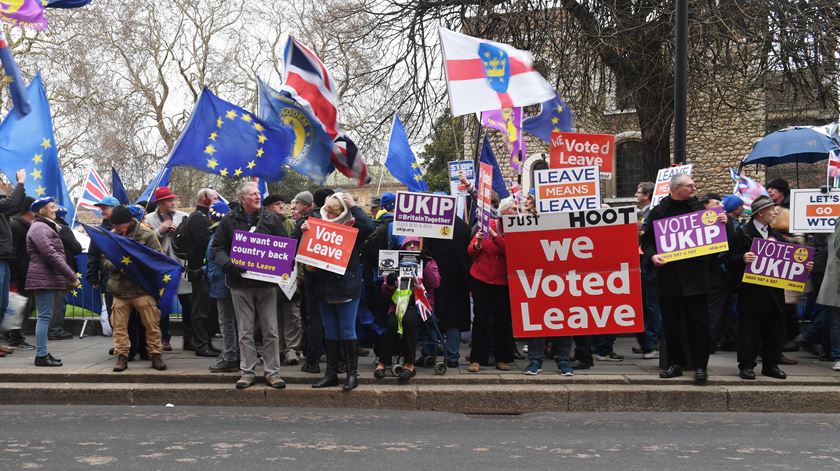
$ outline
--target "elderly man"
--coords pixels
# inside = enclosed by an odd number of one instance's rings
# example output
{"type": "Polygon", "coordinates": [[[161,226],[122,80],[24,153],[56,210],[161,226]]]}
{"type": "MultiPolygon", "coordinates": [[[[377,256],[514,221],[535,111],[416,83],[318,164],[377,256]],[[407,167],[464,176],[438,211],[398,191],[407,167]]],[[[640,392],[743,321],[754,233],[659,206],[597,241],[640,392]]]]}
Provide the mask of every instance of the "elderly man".
{"type": "MultiPolygon", "coordinates": [[[[183,265],[183,261],[176,256],[173,251],[173,240],[179,225],[188,217],[187,213],[176,210],[178,196],[171,191],[169,187],[163,186],[155,190],[153,194],[157,207],[155,211],[146,215],[144,222],[153,228],[165,254],[183,265]]],[[[194,350],[193,335],[191,317],[191,287],[186,275],[188,270],[184,270],[178,289],[178,298],[182,308],[183,342],[183,350],[188,351],[194,350]]],[[[164,351],[171,351],[169,327],[169,313],[161,312],[160,326],[164,351]]]]}
{"type": "MultiPolygon", "coordinates": [[[[655,359],[660,357],[657,349],[661,332],[661,316],[655,271],[648,257],[641,256],[641,265],[642,292],[644,315],[644,331],[636,335],[640,346],[632,348],[633,353],[640,354],[643,359],[655,359]]],[[[651,210],[652,198],[655,186],[653,182],[639,182],[635,193],[640,239],[643,234],[644,224],[651,210]]]]}
{"type": "Polygon", "coordinates": [[[216,307],[212,299],[209,295],[209,288],[203,268],[207,249],[212,233],[210,228],[209,209],[212,204],[218,200],[218,194],[214,189],[204,188],[197,193],[195,210],[191,213],[183,223],[184,229],[180,231],[179,247],[186,256],[186,266],[187,276],[192,288],[191,305],[191,319],[194,345],[196,356],[207,357],[215,357],[219,352],[213,348],[211,341],[212,336],[218,325],[218,316],[216,307]]]}
{"type": "MultiPolygon", "coordinates": [[[[754,369],[758,353],[762,358],[762,375],[784,380],[787,376],[778,366],[782,345],[782,336],[784,328],[783,314],[785,307],[784,293],[783,289],[741,282],[738,295],[738,356],[739,376],[747,381],[756,379],[754,369]]],[[[760,196],[751,203],[751,220],[737,231],[728,259],[730,268],[738,279],[742,278],[745,267],[756,259],[756,254],[751,251],[753,240],[757,238],[780,241],[782,235],[772,227],[777,212],[775,201],[767,196],[760,196]]],[[[813,261],[805,265],[808,271],[813,270],[813,261]]]]}
{"type": "Polygon", "coordinates": [[[278,288],[275,284],[244,278],[245,269],[231,261],[230,255],[234,234],[236,230],[288,237],[288,232],[280,219],[269,211],[262,210],[260,191],[256,183],[248,182],[239,186],[236,193],[241,206],[227,214],[221,221],[214,237],[212,247],[215,263],[226,273],[226,283],[230,288],[236,316],[239,332],[241,378],[236,382],[236,388],[243,389],[251,386],[255,381],[258,360],[254,337],[255,322],[259,322],[263,337],[263,352],[265,380],[269,387],[280,389],[285,388],[285,383],[280,376],[280,365],[277,314],[277,304],[278,288]]]}
{"type": "MultiPolygon", "coordinates": [[[[677,174],[670,179],[670,194],[651,210],[645,223],[641,240],[644,256],[655,268],[656,273],[667,353],[668,367],[659,374],[662,379],[682,376],[682,369],[686,364],[682,335],[684,322],[688,340],[688,348],[695,367],[695,378],[699,383],[707,380],[707,367],[710,351],[710,331],[707,305],[710,288],[710,265],[717,257],[704,256],[674,261],[666,261],[657,252],[652,223],[658,220],[703,210],[704,206],[695,196],[697,189],[691,177],[685,174],[677,174]]],[[[725,221],[726,215],[722,213],[720,218],[725,221]]]]}

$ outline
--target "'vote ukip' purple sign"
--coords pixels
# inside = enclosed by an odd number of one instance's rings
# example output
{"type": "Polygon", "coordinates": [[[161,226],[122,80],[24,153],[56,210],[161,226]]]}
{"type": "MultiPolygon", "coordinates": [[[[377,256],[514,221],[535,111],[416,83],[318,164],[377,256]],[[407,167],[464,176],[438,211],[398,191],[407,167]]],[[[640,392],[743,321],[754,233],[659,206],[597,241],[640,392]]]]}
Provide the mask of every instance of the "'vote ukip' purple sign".
{"type": "Polygon", "coordinates": [[[295,239],[264,234],[255,233],[239,230],[235,230],[230,253],[231,262],[247,270],[242,276],[247,278],[274,283],[279,283],[289,279],[294,266],[297,243],[295,239]]]}
{"type": "Polygon", "coordinates": [[[725,223],[718,222],[718,217],[723,211],[723,207],[718,207],[652,221],[657,250],[658,254],[666,261],[671,261],[697,257],[714,253],[728,251],[728,243],[726,233],[725,223]]]}
{"type": "Polygon", "coordinates": [[[815,248],[769,240],[757,236],[753,241],[750,251],[756,255],[756,259],[750,264],[745,267],[743,282],[803,292],[809,275],[806,269],[807,263],[813,260],[815,253],[815,248]]]}

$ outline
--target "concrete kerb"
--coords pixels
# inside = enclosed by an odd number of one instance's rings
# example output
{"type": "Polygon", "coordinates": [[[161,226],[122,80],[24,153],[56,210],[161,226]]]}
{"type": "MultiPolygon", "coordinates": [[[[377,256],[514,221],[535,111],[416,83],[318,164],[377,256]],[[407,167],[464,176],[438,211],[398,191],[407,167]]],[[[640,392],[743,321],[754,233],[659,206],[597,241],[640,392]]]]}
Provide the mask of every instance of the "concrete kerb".
{"type": "Polygon", "coordinates": [[[246,390],[236,390],[232,384],[200,384],[4,383],[0,385],[0,404],[155,405],[255,406],[419,410],[482,414],[515,414],[542,411],[565,412],[626,412],[649,411],[693,412],[840,412],[840,388],[829,386],[739,386],[653,385],[643,388],[632,385],[569,384],[565,385],[385,385],[363,386],[347,394],[336,388],[314,390],[307,385],[291,384],[284,390],[273,390],[260,383],[246,390]]]}

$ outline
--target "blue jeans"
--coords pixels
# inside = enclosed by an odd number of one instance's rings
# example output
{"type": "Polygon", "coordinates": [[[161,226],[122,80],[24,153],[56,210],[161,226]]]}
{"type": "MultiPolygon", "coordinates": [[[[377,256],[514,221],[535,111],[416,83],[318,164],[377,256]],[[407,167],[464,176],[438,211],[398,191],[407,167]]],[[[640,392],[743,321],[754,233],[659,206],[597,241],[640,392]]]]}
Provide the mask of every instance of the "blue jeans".
{"type": "Polygon", "coordinates": [[[319,302],[319,308],[324,329],[325,338],[332,341],[345,340],[357,340],[355,327],[356,325],[357,312],[360,298],[356,297],[348,302],[337,304],[329,303],[322,301],[319,302]]]}
{"type": "Polygon", "coordinates": [[[460,358],[460,353],[461,333],[459,328],[451,328],[445,330],[445,348],[447,361],[452,362],[457,362],[460,358]]]}
{"type": "Polygon", "coordinates": [[[236,321],[235,310],[232,297],[215,299],[218,312],[218,321],[223,340],[223,345],[222,356],[225,361],[238,362],[240,357],[238,338],[238,330],[236,321]]]}
{"type": "Polygon", "coordinates": [[[658,290],[655,272],[646,270],[641,273],[642,283],[643,309],[644,332],[637,334],[637,339],[643,352],[652,352],[659,342],[661,331],[661,327],[662,317],[659,302],[658,290]]]}
{"type": "Polygon", "coordinates": [[[36,325],[36,356],[43,357],[48,355],[47,344],[49,325],[55,309],[57,305],[61,303],[61,298],[65,295],[65,291],[61,290],[35,290],[36,302],[38,314],[36,325]]]}
{"type": "MultiPolygon", "coordinates": [[[[562,365],[571,366],[571,352],[573,344],[573,337],[568,336],[551,338],[552,346],[554,347],[555,359],[559,368],[562,365]]],[[[545,338],[532,338],[527,341],[528,349],[528,357],[529,361],[536,361],[542,364],[545,354],[545,338]]]]}

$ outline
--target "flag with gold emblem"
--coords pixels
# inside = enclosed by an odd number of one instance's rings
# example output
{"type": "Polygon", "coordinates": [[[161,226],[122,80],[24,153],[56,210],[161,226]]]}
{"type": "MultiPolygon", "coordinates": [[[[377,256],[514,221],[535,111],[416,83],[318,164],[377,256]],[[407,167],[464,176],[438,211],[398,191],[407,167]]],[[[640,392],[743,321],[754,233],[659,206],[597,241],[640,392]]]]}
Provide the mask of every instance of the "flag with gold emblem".
{"type": "Polygon", "coordinates": [[[294,140],[294,133],[287,127],[267,124],[251,113],[217,97],[205,88],[196,104],[189,121],[172,150],[166,167],[187,166],[225,177],[235,178],[244,177],[260,177],[272,182],[282,180],[294,140]]]}
{"type": "Polygon", "coordinates": [[[74,214],[74,204],[70,196],[60,167],[57,149],[53,133],[51,116],[48,101],[40,75],[36,75],[26,90],[26,101],[30,107],[30,112],[24,116],[14,106],[0,124],[0,169],[10,181],[14,181],[16,171],[22,169],[26,171],[25,189],[27,194],[35,198],[46,196],[54,196],[56,204],[69,210],[65,220],[72,221],[74,214]]]}
{"type": "Polygon", "coordinates": [[[407,186],[408,191],[420,192],[424,192],[429,190],[420,166],[410,146],[405,128],[395,113],[388,147],[386,153],[386,159],[385,166],[396,179],[407,186]]]}
{"type": "Polygon", "coordinates": [[[182,270],[181,264],[162,253],[129,238],[121,236],[99,227],[83,225],[92,242],[99,248],[104,256],[140,287],[143,291],[159,300],[160,304],[160,310],[164,313],[172,313],[175,307],[175,302],[182,270]]]}

